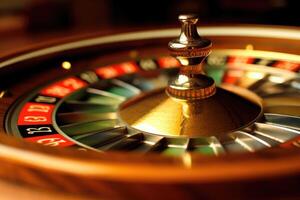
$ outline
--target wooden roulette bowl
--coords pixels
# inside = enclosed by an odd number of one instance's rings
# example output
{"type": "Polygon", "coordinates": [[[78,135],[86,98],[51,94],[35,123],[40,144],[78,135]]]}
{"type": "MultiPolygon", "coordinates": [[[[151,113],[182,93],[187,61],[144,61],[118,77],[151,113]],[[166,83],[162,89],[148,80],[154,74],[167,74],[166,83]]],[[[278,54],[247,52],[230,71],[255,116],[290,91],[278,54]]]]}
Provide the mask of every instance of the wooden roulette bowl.
{"type": "Polygon", "coordinates": [[[300,176],[299,140],[300,128],[300,90],[298,73],[300,69],[300,30],[294,27],[248,26],[206,26],[199,28],[200,34],[213,40],[213,53],[205,60],[206,73],[214,78],[216,84],[233,91],[246,91],[243,95],[258,97],[262,108],[262,116],[238,130],[227,132],[224,137],[201,136],[191,137],[157,134],[150,131],[132,129],[120,120],[118,113],[120,104],[144,93],[166,86],[168,81],[178,70],[178,62],[168,54],[167,43],[179,33],[178,28],[129,32],[106,35],[96,35],[63,40],[49,44],[45,44],[3,57],[0,63],[2,91],[0,101],[1,114],[0,157],[1,161],[0,174],[0,196],[7,198],[16,198],[22,196],[29,199],[100,199],[214,199],[218,198],[231,199],[295,199],[299,197],[298,183],[300,176]]]}

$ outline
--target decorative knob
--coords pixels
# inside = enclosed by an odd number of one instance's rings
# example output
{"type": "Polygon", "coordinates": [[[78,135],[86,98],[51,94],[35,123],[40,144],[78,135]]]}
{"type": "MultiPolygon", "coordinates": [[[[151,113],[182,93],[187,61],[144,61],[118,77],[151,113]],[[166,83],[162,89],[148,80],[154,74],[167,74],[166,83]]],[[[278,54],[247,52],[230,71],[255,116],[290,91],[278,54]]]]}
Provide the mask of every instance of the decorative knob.
{"type": "Polygon", "coordinates": [[[205,75],[202,66],[202,61],[211,53],[212,42],[199,36],[196,25],[198,19],[197,15],[190,14],[186,15],[180,15],[178,19],[182,23],[181,32],[177,39],[171,41],[168,46],[170,51],[170,54],[178,59],[181,64],[180,71],[178,75],[175,79],[170,82],[166,90],[167,94],[172,97],[177,99],[184,100],[194,100],[207,98],[213,95],[216,91],[216,87],[213,79],[205,75]]]}
{"type": "MultiPolygon", "coordinates": [[[[210,40],[201,38],[198,33],[197,30],[196,24],[198,20],[198,19],[197,15],[194,15],[191,14],[187,15],[179,15],[178,19],[182,23],[181,32],[178,38],[169,42],[169,48],[171,52],[171,56],[172,55],[176,57],[204,57],[204,58],[210,54],[211,50],[212,44],[210,40]]],[[[188,65],[184,61],[183,65],[188,65]]]]}

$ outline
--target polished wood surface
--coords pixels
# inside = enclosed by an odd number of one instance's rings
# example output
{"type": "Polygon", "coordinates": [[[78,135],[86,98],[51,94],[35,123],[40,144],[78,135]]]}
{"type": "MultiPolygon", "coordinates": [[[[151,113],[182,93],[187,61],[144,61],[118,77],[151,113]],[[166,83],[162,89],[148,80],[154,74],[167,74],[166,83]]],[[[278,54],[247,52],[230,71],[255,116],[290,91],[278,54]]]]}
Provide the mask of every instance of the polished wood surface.
{"type": "MultiPolygon", "coordinates": [[[[295,199],[299,197],[300,160],[299,156],[300,150],[296,149],[283,149],[275,148],[253,154],[239,154],[216,157],[210,157],[188,154],[184,157],[170,157],[155,155],[145,155],[134,153],[111,152],[102,154],[90,151],[84,152],[73,149],[52,148],[29,143],[6,135],[1,125],[0,146],[0,158],[1,162],[0,171],[0,191],[3,190],[3,198],[15,198],[21,194],[23,198],[34,199],[39,196],[51,199],[86,199],[90,198],[101,199],[200,199],[274,199],[278,198],[295,199]]],[[[11,104],[24,94],[43,83],[70,73],[76,73],[82,70],[79,66],[88,65],[92,68],[121,60],[132,59],[130,52],[132,47],[139,52],[139,57],[167,54],[167,50],[163,48],[169,39],[165,39],[136,41],[90,47],[55,53],[8,66],[3,74],[18,77],[18,83],[6,80],[1,80],[8,92],[0,101],[0,120],[4,123],[7,110],[11,104]],[[74,61],[75,66],[70,72],[58,67],[50,67],[54,63],[59,63],[65,57],[72,58],[81,55],[80,59],[74,61]],[[92,57],[85,56],[86,52],[93,54],[96,50],[100,55],[92,57]],[[20,71],[28,71],[20,77],[20,71]],[[45,61],[50,60],[54,61],[44,65],[45,61]],[[37,67],[32,69],[32,63],[37,67]],[[30,70],[34,70],[31,75],[30,70]]],[[[286,39],[271,39],[248,37],[211,37],[217,49],[232,48],[244,49],[247,44],[253,44],[255,49],[285,52],[299,54],[300,52],[299,46],[300,42],[286,39]]],[[[3,61],[33,50],[67,41],[71,41],[75,38],[40,45],[4,56],[0,59],[3,61]]]]}

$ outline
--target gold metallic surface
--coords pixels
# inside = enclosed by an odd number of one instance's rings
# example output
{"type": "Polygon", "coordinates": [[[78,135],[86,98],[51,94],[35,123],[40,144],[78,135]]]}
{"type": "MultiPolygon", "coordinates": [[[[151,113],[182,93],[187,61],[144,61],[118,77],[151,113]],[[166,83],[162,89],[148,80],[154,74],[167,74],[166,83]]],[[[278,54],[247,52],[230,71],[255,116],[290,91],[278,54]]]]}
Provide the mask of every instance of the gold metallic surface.
{"type": "Polygon", "coordinates": [[[216,94],[206,99],[194,101],[177,101],[167,96],[163,89],[147,93],[143,95],[130,100],[126,102],[120,107],[119,116],[122,120],[124,122],[133,128],[146,132],[155,134],[171,136],[186,136],[190,137],[209,136],[221,136],[229,132],[240,129],[251,124],[261,116],[262,112],[262,108],[257,96],[251,93],[254,96],[247,98],[250,92],[242,89],[236,89],[235,92],[240,92],[242,95],[238,95],[221,88],[217,88],[216,94]]]}
{"type": "Polygon", "coordinates": [[[210,54],[212,44],[210,40],[201,38],[197,31],[196,24],[199,18],[195,15],[189,14],[191,15],[180,15],[178,18],[182,25],[180,34],[178,38],[173,40],[169,42],[169,46],[170,54],[178,59],[181,65],[179,73],[175,79],[170,81],[169,85],[166,89],[167,94],[171,97],[176,99],[187,100],[204,99],[214,95],[216,91],[216,87],[213,79],[205,75],[202,67],[202,63],[205,58],[210,54]]]}
{"type": "Polygon", "coordinates": [[[178,38],[171,41],[170,41],[169,45],[169,49],[172,56],[179,57],[203,57],[203,58],[209,55],[211,51],[212,44],[210,40],[200,37],[197,31],[197,29],[196,25],[198,21],[198,15],[188,14],[186,15],[179,15],[178,19],[181,23],[181,32],[178,38]]]}
{"type": "Polygon", "coordinates": [[[188,98],[189,100],[198,99],[200,98],[203,99],[207,98],[215,94],[216,90],[216,88],[215,84],[213,84],[209,86],[204,88],[198,88],[200,89],[195,88],[191,89],[187,88],[187,89],[184,88],[168,87],[166,89],[167,94],[170,94],[172,97],[180,99],[186,99],[188,98]]]}

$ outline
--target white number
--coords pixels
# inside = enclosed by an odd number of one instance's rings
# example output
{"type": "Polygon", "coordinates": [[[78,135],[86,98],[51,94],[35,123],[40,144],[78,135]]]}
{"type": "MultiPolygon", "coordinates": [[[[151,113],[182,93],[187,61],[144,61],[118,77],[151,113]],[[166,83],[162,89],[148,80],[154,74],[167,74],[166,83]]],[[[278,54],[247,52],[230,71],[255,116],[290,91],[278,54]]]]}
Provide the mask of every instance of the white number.
{"type": "Polygon", "coordinates": [[[59,146],[60,143],[65,143],[66,141],[62,139],[58,138],[44,138],[46,139],[41,139],[36,142],[47,146],[54,146],[52,147],[56,146],[59,146]]]}
{"type": "Polygon", "coordinates": [[[49,112],[50,108],[49,106],[37,105],[30,105],[28,109],[28,112],[49,112]]]}
{"type": "Polygon", "coordinates": [[[49,127],[40,127],[38,128],[27,128],[26,130],[28,134],[40,133],[43,132],[43,133],[46,132],[52,132],[51,128],[49,127]]]}
{"type": "Polygon", "coordinates": [[[43,116],[25,116],[24,119],[24,121],[29,122],[43,122],[47,121],[47,118],[43,116]]]}

